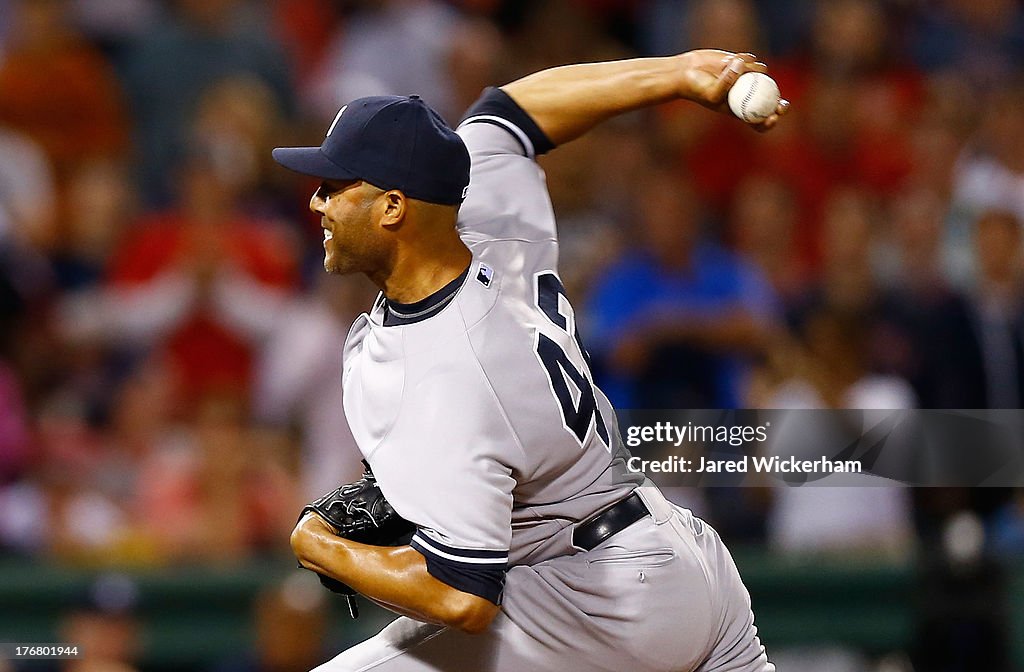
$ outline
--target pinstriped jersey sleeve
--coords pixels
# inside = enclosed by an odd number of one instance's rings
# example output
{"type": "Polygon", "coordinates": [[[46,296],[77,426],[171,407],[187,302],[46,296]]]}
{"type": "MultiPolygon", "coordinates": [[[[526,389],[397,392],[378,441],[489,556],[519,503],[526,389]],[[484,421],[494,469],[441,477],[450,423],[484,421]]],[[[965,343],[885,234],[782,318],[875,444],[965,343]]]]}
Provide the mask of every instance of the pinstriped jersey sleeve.
{"type": "MultiPolygon", "coordinates": [[[[499,603],[511,541],[511,519],[514,486],[513,466],[521,450],[464,336],[452,335],[446,348],[431,347],[406,358],[406,394],[395,422],[382,444],[366,456],[386,497],[400,515],[418,526],[410,545],[424,556],[429,574],[456,589],[499,603]]],[[[412,327],[432,328],[432,321],[450,318],[451,310],[412,327]]]]}
{"type": "Polygon", "coordinates": [[[504,577],[508,562],[508,551],[464,548],[444,544],[429,536],[429,532],[419,529],[409,544],[425,557],[429,573],[435,578],[461,591],[482,597],[496,604],[500,604],[500,599],[504,584],[504,577]]]}
{"type": "Polygon", "coordinates": [[[504,130],[513,137],[519,146],[522,155],[532,159],[553,149],[554,145],[529,115],[515,101],[499,88],[489,87],[469,109],[460,123],[460,129],[465,126],[478,123],[489,124],[504,130]]]}
{"type": "MultiPolygon", "coordinates": [[[[435,578],[459,590],[499,603],[504,581],[511,538],[511,514],[515,482],[508,464],[508,453],[515,450],[515,440],[502,425],[501,414],[489,397],[488,391],[466,377],[457,387],[423,384],[422,403],[405,409],[391,440],[397,450],[388,458],[375,455],[371,463],[388,460],[387,476],[401,470],[401,479],[411,484],[390,495],[385,494],[397,511],[418,525],[410,545],[425,557],[428,571],[435,578]],[[456,390],[457,395],[445,395],[443,390],[456,390]]],[[[386,479],[380,475],[381,484],[399,482],[399,478],[386,479]]]]}
{"type": "Polygon", "coordinates": [[[552,144],[532,119],[501,89],[491,88],[472,106],[458,127],[458,132],[468,148],[471,158],[471,175],[466,199],[460,209],[458,224],[461,235],[470,243],[488,239],[515,239],[527,241],[552,241],[556,240],[555,221],[542,170],[535,161],[535,157],[553,148],[552,144]]]}

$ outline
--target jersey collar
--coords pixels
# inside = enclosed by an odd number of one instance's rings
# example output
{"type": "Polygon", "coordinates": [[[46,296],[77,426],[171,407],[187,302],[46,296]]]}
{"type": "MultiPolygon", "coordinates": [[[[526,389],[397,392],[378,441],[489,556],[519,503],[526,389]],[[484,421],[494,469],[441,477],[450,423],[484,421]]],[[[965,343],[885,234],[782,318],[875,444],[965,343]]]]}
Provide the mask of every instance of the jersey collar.
{"type": "Polygon", "coordinates": [[[383,326],[387,327],[411,324],[425,320],[439,312],[450,303],[464,283],[467,277],[471,263],[461,274],[436,292],[419,301],[407,304],[395,302],[385,298],[384,307],[383,326]]]}

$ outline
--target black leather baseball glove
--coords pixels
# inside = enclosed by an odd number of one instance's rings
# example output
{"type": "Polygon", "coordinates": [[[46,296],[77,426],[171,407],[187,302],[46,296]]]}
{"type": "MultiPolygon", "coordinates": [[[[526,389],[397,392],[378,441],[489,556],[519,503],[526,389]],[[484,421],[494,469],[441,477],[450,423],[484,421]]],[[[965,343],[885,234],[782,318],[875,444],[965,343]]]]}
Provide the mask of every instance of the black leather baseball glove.
{"type": "MultiPolygon", "coordinates": [[[[338,536],[364,544],[380,546],[396,546],[408,544],[416,527],[398,515],[382,493],[369,466],[364,460],[365,471],[362,478],[327,493],[305,506],[300,513],[300,519],[308,512],[314,512],[333,528],[338,536]]],[[[321,584],[330,590],[346,596],[353,619],[358,613],[354,599],[356,592],[346,584],[318,573],[321,584]]]]}

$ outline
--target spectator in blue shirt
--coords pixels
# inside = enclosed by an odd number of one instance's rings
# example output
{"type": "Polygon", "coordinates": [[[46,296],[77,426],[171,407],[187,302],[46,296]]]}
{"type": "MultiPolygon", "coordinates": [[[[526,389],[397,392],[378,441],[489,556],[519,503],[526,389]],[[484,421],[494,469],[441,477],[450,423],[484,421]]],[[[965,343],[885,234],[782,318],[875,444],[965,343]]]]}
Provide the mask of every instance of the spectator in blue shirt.
{"type": "Polygon", "coordinates": [[[744,381],[749,357],[764,352],[776,314],[776,300],[768,283],[753,265],[701,234],[699,201],[689,186],[671,169],[657,168],[635,181],[639,189],[638,229],[634,244],[599,278],[589,301],[590,334],[602,336],[600,341],[591,343],[602,388],[618,408],[735,408],[743,405],[744,381]]]}

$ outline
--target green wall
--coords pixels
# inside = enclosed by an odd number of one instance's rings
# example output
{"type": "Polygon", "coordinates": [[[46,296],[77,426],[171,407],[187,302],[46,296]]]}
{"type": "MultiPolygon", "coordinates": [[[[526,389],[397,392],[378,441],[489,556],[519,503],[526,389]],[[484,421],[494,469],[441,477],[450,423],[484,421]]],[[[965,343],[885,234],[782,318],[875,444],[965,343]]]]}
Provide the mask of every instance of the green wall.
{"type": "MultiPolygon", "coordinates": [[[[914,572],[910,566],[821,560],[794,562],[756,552],[740,552],[736,558],[751,594],[762,640],[768,648],[815,643],[844,643],[875,654],[905,647],[913,636],[914,572]]],[[[251,607],[255,595],[293,570],[294,565],[285,558],[223,569],[197,568],[133,571],[142,595],[139,614],[144,626],[144,670],[173,670],[204,669],[216,661],[252,648],[251,607]]],[[[61,615],[80,598],[94,573],[86,570],[9,560],[0,562],[0,642],[57,642],[56,625],[61,615]]],[[[331,647],[337,651],[372,634],[391,617],[363,601],[361,618],[354,622],[348,618],[342,599],[331,597],[336,617],[332,618],[331,647]]],[[[1012,621],[1017,658],[1024,670],[1024,566],[1012,574],[1009,603],[1014,611],[1012,621]]]]}

